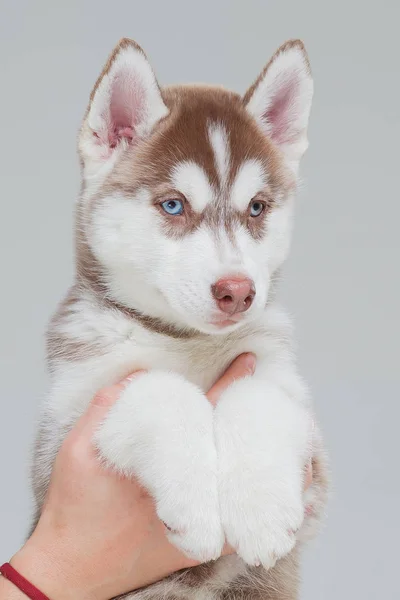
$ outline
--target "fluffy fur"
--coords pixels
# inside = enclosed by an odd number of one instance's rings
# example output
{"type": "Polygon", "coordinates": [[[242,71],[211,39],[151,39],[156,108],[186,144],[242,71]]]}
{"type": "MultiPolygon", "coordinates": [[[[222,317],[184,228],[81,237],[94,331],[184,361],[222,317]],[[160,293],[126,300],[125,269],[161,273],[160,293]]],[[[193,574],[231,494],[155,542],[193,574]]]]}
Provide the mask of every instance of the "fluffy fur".
{"type": "Polygon", "coordinates": [[[151,371],[132,380],[94,437],[101,459],[113,468],[139,478],[155,499],[158,515],[166,523],[170,540],[190,556],[205,562],[219,557],[225,538],[238,554],[180,573],[134,594],[137,598],[197,598],[260,597],[280,600],[297,598],[298,542],[314,532],[324,505],[326,489],[325,459],[317,426],[313,426],[312,409],[305,386],[295,367],[289,321],[274,299],[277,274],[288,253],[299,160],[307,145],[306,131],[312,96],[312,81],[307,56],[301,41],[289,42],[279,49],[244,98],[222,89],[203,86],[182,86],[161,90],[142,49],[130,40],[122,40],[111,56],[93,90],[79,138],[83,180],[77,211],[76,238],[76,281],[51,322],[47,339],[51,388],[43,407],[34,465],[34,485],[39,515],[57,448],[97,390],[116,381],[137,368],[151,371]],[[215,282],[224,277],[251,278],[256,296],[246,312],[227,316],[218,307],[212,292],[215,282]],[[248,350],[257,354],[256,374],[231,385],[213,410],[204,394],[237,355],[248,350]],[[311,455],[314,467],[314,483],[306,495],[302,494],[304,466],[311,455]],[[164,204],[169,202],[183,211],[169,215],[164,204]]]}

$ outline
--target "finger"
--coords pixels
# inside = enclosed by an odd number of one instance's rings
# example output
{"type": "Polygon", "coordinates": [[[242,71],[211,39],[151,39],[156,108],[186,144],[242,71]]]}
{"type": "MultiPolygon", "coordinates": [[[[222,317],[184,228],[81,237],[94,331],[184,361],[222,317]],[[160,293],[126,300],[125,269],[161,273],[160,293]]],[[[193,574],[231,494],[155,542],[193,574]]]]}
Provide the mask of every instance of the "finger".
{"type": "Polygon", "coordinates": [[[246,353],[237,357],[231,364],[219,380],[212,386],[207,395],[208,400],[214,405],[216,404],[221,394],[236,380],[254,374],[256,365],[256,358],[254,354],[250,353],[246,353]]]}
{"type": "Polygon", "coordinates": [[[222,553],[222,556],[230,555],[235,554],[235,549],[227,543],[225,543],[222,553]]]}
{"type": "Polygon", "coordinates": [[[312,463],[311,459],[310,459],[306,467],[304,485],[304,490],[306,490],[312,485],[313,479],[313,474],[312,463]]]}

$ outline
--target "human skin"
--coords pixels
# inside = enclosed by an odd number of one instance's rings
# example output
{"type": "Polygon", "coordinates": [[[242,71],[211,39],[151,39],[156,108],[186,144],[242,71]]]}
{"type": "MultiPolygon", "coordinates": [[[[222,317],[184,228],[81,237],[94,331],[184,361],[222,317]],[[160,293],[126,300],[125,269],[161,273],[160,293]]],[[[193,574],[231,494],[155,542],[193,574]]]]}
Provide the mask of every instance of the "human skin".
{"type": "MultiPolygon", "coordinates": [[[[56,458],[47,495],[39,522],[31,537],[10,561],[13,567],[51,599],[64,600],[105,600],[152,583],[176,571],[198,564],[181,553],[168,542],[164,525],[157,517],[152,499],[136,481],[125,478],[105,468],[98,459],[92,443],[93,434],[132,377],[140,377],[140,371],[118,384],[101,390],[94,398],[87,411],[66,438],[56,458]]],[[[207,394],[208,400],[215,405],[222,392],[236,379],[252,375],[255,369],[255,357],[251,354],[243,354],[237,358],[207,394]]],[[[0,576],[0,600],[18,600],[26,597],[18,588],[0,576]]],[[[311,468],[307,467],[305,482],[306,487],[312,482],[311,468]]],[[[232,550],[226,547],[223,552],[228,554],[232,550]]]]}

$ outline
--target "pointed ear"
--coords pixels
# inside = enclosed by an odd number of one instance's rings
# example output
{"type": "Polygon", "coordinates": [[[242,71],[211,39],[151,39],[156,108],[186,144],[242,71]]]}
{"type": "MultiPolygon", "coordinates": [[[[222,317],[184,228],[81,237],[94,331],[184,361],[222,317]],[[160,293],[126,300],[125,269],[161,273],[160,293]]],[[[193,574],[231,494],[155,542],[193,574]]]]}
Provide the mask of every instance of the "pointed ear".
{"type": "Polygon", "coordinates": [[[123,39],[114,50],[94,87],[80,134],[79,145],[84,165],[98,168],[118,151],[130,144],[134,145],[149,134],[156,123],[168,114],[168,110],[164,103],[160,89],[152,69],[142,49],[133,40],[123,39]]]}
{"type": "Polygon", "coordinates": [[[279,48],[251,88],[246,93],[243,100],[247,109],[255,118],[263,130],[283,152],[292,168],[297,172],[299,162],[308,145],[307,136],[307,128],[313,93],[313,84],[308,57],[303,44],[299,39],[287,42],[279,48]]]}

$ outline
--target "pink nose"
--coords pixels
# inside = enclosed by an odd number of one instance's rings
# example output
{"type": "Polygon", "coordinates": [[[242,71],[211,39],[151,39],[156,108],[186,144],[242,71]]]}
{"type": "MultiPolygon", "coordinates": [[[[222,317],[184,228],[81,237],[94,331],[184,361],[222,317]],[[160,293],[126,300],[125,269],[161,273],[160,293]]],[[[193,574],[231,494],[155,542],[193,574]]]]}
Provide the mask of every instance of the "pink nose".
{"type": "Polygon", "coordinates": [[[225,278],[218,280],[215,284],[211,286],[212,293],[220,310],[230,315],[235,315],[233,314],[244,312],[250,308],[256,293],[251,279],[238,277],[237,278],[231,277],[233,278],[225,278]]]}

